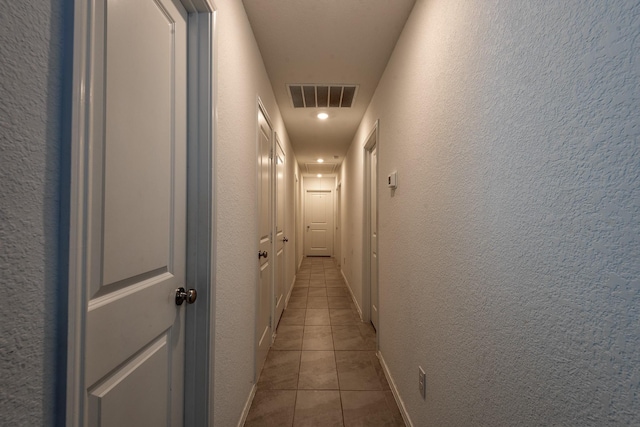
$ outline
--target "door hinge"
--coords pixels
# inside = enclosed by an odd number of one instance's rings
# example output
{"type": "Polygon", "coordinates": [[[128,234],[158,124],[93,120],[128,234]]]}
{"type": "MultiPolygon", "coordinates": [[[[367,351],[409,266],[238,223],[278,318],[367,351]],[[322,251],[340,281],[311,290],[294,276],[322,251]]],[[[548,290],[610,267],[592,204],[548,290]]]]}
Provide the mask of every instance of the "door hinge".
{"type": "Polygon", "coordinates": [[[273,159],[273,149],[270,149],[269,155],[269,159],[273,159]]]}

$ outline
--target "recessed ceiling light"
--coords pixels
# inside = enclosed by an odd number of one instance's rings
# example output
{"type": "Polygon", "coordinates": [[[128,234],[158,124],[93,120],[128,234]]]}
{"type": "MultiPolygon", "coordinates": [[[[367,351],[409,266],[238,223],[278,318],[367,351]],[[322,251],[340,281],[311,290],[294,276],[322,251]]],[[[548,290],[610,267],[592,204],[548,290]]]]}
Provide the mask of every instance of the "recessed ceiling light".
{"type": "Polygon", "coordinates": [[[317,116],[318,119],[323,120],[325,120],[330,116],[326,113],[319,113],[317,116]]]}
{"type": "Polygon", "coordinates": [[[321,158],[318,158],[317,161],[318,163],[322,163],[325,161],[321,158]]]}
{"type": "Polygon", "coordinates": [[[317,177],[320,178],[322,177],[322,174],[317,174],[317,177]]]}

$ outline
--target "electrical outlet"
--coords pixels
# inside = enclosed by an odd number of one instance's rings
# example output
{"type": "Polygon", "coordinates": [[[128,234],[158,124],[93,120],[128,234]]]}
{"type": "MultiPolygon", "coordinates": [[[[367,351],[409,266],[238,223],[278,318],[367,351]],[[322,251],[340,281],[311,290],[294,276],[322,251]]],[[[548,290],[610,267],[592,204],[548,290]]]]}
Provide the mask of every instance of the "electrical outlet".
{"type": "Polygon", "coordinates": [[[422,397],[424,400],[426,397],[426,376],[425,372],[421,366],[419,366],[419,390],[422,397]]]}

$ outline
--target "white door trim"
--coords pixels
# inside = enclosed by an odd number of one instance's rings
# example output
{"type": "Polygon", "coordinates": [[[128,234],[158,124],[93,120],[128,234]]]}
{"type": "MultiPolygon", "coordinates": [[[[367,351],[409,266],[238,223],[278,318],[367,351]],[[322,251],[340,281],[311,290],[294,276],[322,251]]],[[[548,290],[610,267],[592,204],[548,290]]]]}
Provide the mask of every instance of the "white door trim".
{"type": "Polygon", "coordinates": [[[213,391],[214,354],[215,288],[215,259],[216,255],[215,218],[213,214],[216,210],[214,146],[216,135],[216,123],[217,79],[213,71],[217,69],[217,52],[215,48],[217,39],[216,6],[211,0],[181,0],[189,13],[188,30],[188,110],[195,113],[188,117],[187,224],[187,287],[198,290],[200,301],[186,309],[186,322],[185,339],[186,349],[194,349],[185,351],[185,384],[184,425],[215,425],[210,396],[213,391]]]}
{"type": "MultiPolygon", "coordinates": [[[[65,426],[82,426],[84,418],[83,363],[85,348],[84,333],[87,298],[84,284],[89,262],[85,255],[86,229],[85,216],[90,202],[87,198],[90,150],[86,143],[91,130],[88,125],[88,107],[93,95],[90,91],[89,70],[92,24],[90,17],[95,2],[91,0],[75,0],[73,12],[73,51],[71,88],[69,170],[61,172],[69,179],[68,207],[63,206],[63,210],[68,209],[69,230],[67,302],[60,302],[60,310],[67,313],[66,335],[62,334],[58,340],[60,347],[67,350],[62,359],[66,359],[66,372],[59,372],[57,376],[65,379],[65,426]]],[[[215,107],[216,80],[213,75],[216,59],[213,47],[215,42],[215,6],[211,0],[180,0],[189,14],[188,29],[189,42],[187,58],[189,94],[198,93],[200,98],[188,97],[188,157],[192,156],[194,151],[213,153],[215,124],[213,120],[215,107]],[[197,56],[192,49],[194,40],[198,42],[197,56]],[[204,61],[197,57],[206,54],[204,61]]],[[[205,393],[198,394],[189,409],[184,411],[195,419],[214,420],[209,410],[208,393],[212,383],[212,363],[209,359],[213,353],[210,324],[214,279],[209,275],[196,274],[198,293],[209,298],[199,298],[197,319],[190,320],[198,325],[196,335],[205,337],[196,348],[196,354],[185,353],[185,361],[196,358],[198,366],[206,370],[203,384],[185,374],[185,390],[204,389],[205,393]]],[[[214,239],[210,239],[213,226],[210,213],[214,211],[213,194],[209,192],[199,199],[187,198],[188,210],[202,211],[197,213],[199,232],[210,237],[197,241],[191,240],[187,245],[187,262],[192,272],[209,272],[214,239]],[[201,215],[207,208],[209,215],[201,215]],[[207,222],[199,223],[208,216],[207,222]]],[[[200,184],[207,184],[213,192],[213,158],[208,158],[210,166],[190,165],[190,185],[194,185],[193,178],[200,184]]],[[[187,222],[196,221],[191,215],[187,222]]]]}
{"type": "MultiPolygon", "coordinates": [[[[371,166],[371,162],[370,155],[373,148],[378,146],[379,132],[379,120],[376,120],[373,128],[369,134],[363,147],[364,153],[363,157],[365,162],[363,184],[364,182],[363,197],[363,250],[362,254],[363,258],[362,267],[363,289],[362,320],[367,323],[371,321],[371,267],[371,227],[370,206],[371,166]]],[[[377,338],[380,335],[376,334],[377,338]]]]}

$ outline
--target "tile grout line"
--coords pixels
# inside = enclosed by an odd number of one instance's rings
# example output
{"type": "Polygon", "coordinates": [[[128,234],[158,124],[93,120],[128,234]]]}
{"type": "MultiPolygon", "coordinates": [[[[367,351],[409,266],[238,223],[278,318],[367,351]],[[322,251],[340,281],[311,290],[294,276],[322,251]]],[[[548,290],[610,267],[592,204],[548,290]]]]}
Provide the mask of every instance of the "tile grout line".
{"type": "MultiPolygon", "coordinates": [[[[331,339],[333,347],[333,357],[336,368],[337,383],[338,383],[337,389],[319,389],[314,391],[337,391],[340,402],[340,411],[342,418],[343,426],[345,422],[345,418],[344,407],[342,399],[342,390],[339,378],[337,366],[337,353],[335,348],[336,344],[333,327],[343,325],[334,324],[335,320],[331,318],[331,308],[328,304],[327,284],[326,273],[328,269],[326,268],[322,271],[326,274],[322,288],[326,290],[324,296],[327,300],[327,312],[329,313],[328,324],[331,334],[331,339]]],[[[307,326],[314,326],[312,325],[307,325],[307,314],[309,309],[308,305],[310,296],[309,291],[312,287],[307,285],[304,313],[304,320],[302,321],[303,333],[299,359],[298,360],[298,368],[294,402],[294,409],[293,422],[295,426],[296,408],[298,397],[298,392],[304,389],[300,389],[301,363],[302,355],[305,350],[302,347],[304,340],[304,336],[307,331],[307,326]]],[[[348,324],[344,326],[351,326],[357,328],[359,336],[364,340],[365,336],[364,331],[359,327],[359,323],[351,325],[348,324]]],[[[288,351],[283,349],[269,349],[276,351],[288,351]]],[[[342,308],[354,309],[351,305],[348,307],[339,307],[342,308]]],[[[359,351],[367,351],[364,348],[359,351]]],[[[313,288],[320,288],[319,285],[313,288]]],[[[308,279],[310,284],[311,279],[308,279]]],[[[289,389],[281,389],[284,390],[291,390],[289,389]]]]}

